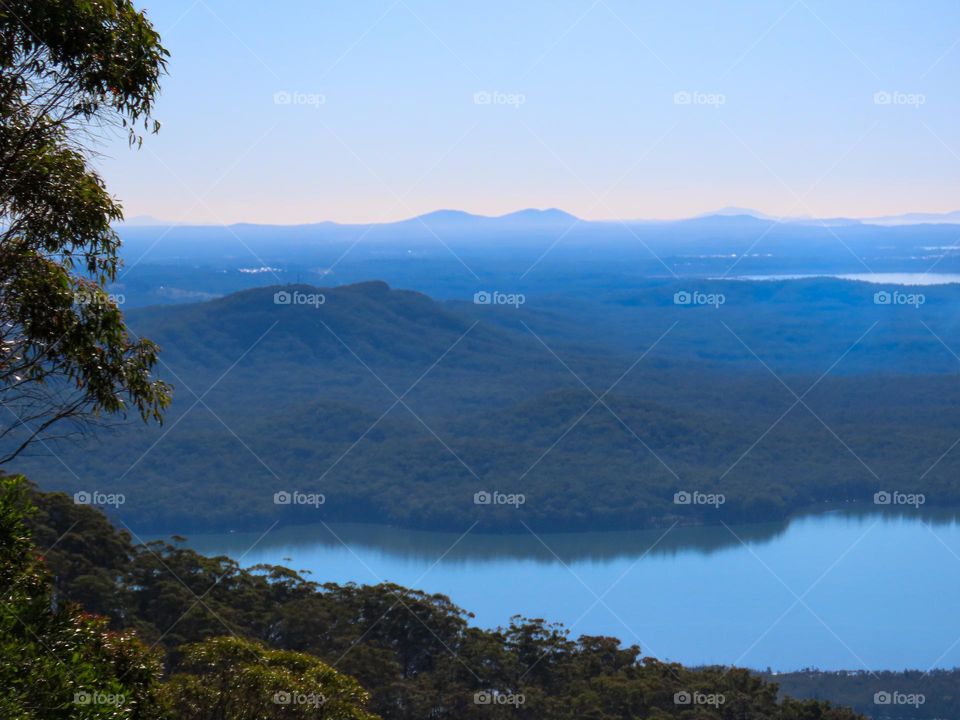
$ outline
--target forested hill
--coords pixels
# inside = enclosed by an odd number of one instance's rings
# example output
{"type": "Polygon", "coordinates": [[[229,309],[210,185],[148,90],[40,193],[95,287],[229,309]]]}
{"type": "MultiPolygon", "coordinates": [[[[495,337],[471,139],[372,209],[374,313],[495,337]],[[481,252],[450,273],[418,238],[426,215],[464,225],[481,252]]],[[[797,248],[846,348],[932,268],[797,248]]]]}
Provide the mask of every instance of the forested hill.
{"type": "Polygon", "coordinates": [[[762,675],[767,679],[778,684],[785,695],[814,699],[826,699],[880,720],[934,720],[960,717],[960,669],[949,670],[879,671],[861,670],[857,671],[827,672],[812,670],[797,672],[762,675]]]}
{"type": "Polygon", "coordinates": [[[122,426],[89,442],[49,442],[7,469],[27,471],[42,487],[125,496],[123,505],[110,509],[141,530],[261,529],[272,522],[357,521],[461,531],[477,520],[479,532],[519,529],[522,522],[537,530],[626,529],[680,523],[769,521],[824,502],[872,504],[876,492],[922,493],[927,506],[960,504],[960,453],[950,453],[960,422],[960,391],[951,372],[953,332],[942,313],[946,303],[931,296],[922,307],[874,306],[872,285],[806,280],[794,286],[726,282],[705,288],[730,293],[718,308],[674,305],[675,285],[650,283],[605,302],[606,315],[503,295],[488,303],[438,302],[424,295],[374,282],[331,288],[296,285],[251,289],[204,303],[131,310],[131,327],[162,346],[160,374],[175,386],[175,400],[163,427],[122,426]],[[525,497],[522,505],[476,504],[475,495],[483,492],[525,497]],[[324,498],[322,503],[277,503],[274,495],[286,492],[324,498]],[[723,503],[675,503],[684,493],[723,497],[723,503]],[[814,328],[795,318],[799,302],[817,296],[820,304],[802,309],[814,328]],[[858,365],[863,355],[891,360],[887,369],[858,365]],[[627,331],[605,340],[597,336],[602,324],[627,331]],[[761,315],[747,303],[759,293],[766,297],[761,315]]]}

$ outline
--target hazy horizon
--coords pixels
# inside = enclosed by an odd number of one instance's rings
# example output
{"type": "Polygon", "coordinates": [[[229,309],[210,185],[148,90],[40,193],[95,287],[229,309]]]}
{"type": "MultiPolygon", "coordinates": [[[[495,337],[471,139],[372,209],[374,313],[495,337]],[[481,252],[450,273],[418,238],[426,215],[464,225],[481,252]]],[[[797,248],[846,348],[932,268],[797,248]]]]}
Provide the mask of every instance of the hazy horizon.
{"type": "Polygon", "coordinates": [[[702,3],[692,14],[685,6],[639,6],[611,0],[590,3],[494,2],[479,8],[461,8],[414,0],[372,2],[332,8],[295,0],[280,15],[271,8],[207,0],[195,3],[148,0],[144,7],[171,51],[171,62],[155,112],[164,129],[135,152],[118,136],[96,162],[130,218],[148,214],[171,222],[194,224],[350,222],[386,222],[452,207],[483,215],[500,215],[526,207],[558,207],[584,219],[684,218],[730,205],[757,208],[772,216],[863,217],[957,210],[960,131],[954,121],[960,102],[953,80],[960,69],[959,6],[940,0],[920,6],[792,0],[765,3],[702,3]]]}
{"type": "MultiPolygon", "coordinates": [[[[267,221],[259,222],[238,221],[234,223],[180,221],[143,214],[125,217],[120,226],[185,225],[209,226],[240,224],[291,226],[331,223],[346,225],[390,224],[442,213],[460,213],[477,218],[496,219],[531,212],[557,212],[572,216],[582,222],[614,223],[627,222],[667,223],[709,217],[741,215],[784,222],[794,222],[842,219],[867,223],[871,221],[916,216],[949,216],[960,213],[959,209],[939,210],[916,210],[872,216],[856,216],[845,214],[828,217],[807,215],[777,216],[759,209],[731,205],[684,215],[665,217],[626,216],[622,217],[582,217],[561,207],[518,207],[494,214],[488,214],[458,207],[439,207],[414,215],[400,214],[391,218],[341,221],[328,218],[319,218],[298,222],[267,221]]],[[[952,219],[945,224],[956,224],[952,219]]]]}

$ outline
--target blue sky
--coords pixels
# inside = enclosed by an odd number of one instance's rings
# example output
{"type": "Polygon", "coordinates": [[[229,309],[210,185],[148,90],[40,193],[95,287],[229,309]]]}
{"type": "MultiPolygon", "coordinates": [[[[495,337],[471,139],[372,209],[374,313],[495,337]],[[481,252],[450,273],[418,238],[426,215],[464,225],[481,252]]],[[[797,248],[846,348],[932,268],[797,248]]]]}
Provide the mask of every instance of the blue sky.
{"type": "Polygon", "coordinates": [[[913,211],[960,210],[960,4],[953,0],[914,2],[792,0],[654,3],[617,0],[492,0],[468,3],[416,0],[255,2],[250,0],[141,0],[173,56],[156,113],[164,128],[135,152],[119,137],[98,162],[112,191],[124,202],[128,216],[146,214],[175,221],[284,223],[389,220],[447,207],[494,215],[525,207],[559,207],[586,218],[678,218],[733,204],[775,214],[864,217],[913,211]]]}

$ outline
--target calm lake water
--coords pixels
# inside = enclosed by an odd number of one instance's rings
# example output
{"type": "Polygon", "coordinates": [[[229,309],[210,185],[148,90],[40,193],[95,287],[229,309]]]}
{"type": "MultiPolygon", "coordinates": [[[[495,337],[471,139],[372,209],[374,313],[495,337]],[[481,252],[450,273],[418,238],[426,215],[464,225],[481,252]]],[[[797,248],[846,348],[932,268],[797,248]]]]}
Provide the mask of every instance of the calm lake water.
{"type": "Polygon", "coordinates": [[[960,283],[960,274],[952,273],[880,273],[821,274],[823,275],[809,274],[746,275],[727,278],[732,280],[749,281],[773,281],[820,278],[832,278],[846,280],[860,281],[875,284],[909,285],[916,286],[930,286],[960,283]]]}
{"type": "Polygon", "coordinates": [[[477,616],[471,621],[484,628],[505,625],[514,613],[563,622],[574,634],[607,634],[641,646],[646,654],[687,664],[720,663],[787,671],[812,666],[827,669],[922,669],[960,666],[960,525],[953,514],[900,516],[834,511],[798,517],[786,523],[740,527],[676,528],[651,532],[500,536],[420,532],[366,525],[317,525],[276,529],[259,539],[258,533],[196,536],[189,543],[203,553],[233,556],[245,566],[267,562],[309,571],[317,582],[395,583],[445,595],[477,616]]]}

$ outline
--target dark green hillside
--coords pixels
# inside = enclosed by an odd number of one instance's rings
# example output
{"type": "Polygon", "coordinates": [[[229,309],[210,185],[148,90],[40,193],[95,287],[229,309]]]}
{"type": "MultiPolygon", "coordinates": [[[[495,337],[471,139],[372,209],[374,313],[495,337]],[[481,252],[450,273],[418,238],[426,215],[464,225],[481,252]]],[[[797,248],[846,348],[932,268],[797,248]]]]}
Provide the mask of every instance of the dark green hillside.
{"type": "MultiPolygon", "coordinates": [[[[111,452],[61,443],[48,446],[63,462],[41,455],[20,459],[15,468],[29,471],[47,488],[125,493],[118,516],[144,530],[254,529],[273,522],[358,521],[457,531],[477,521],[481,530],[518,530],[522,523],[544,530],[624,529],[680,523],[777,520],[796,510],[826,502],[870,503],[881,489],[924,494],[928,505],[960,504],[960,453],[949,452],[960,427],[960,387],[950,374],[788,374],[774,377],[714,319],[715,338],[701,338],[714,362],[677,361],[615,352],[604,346],[573,342],[555,314],[507,307],[440,304],[419,293],[393,290],[380,282],[328,289],[296,286],[249,290],[206,303],[139,310],[130,315],[134,327],[162,344],[165,376],[178,390],[164,428],[122,427],[103,437],[111,452]],[[480,491],[524,494],[521,507],[476,506],[474,494],[480,491]],[[323,506],[274,505],[274,494],[281,491],[323,494],[323,506]],[[724,495],[722,505],[676,505],[673,496],[682,490],[724,495]],[[273,295],[283,292],[315,300],[276,304],[273,295]],[[720,355],[736,359],[733,367],[715,362],[720,355]]],[[[654,340],[671,325],[656,325],[651,315],[646,331],[654,340]]],[[[676,352],[672,330],[661,345],[676,352]]],[[[823,342],[853,342],[835,333],[823,342]]],[[[809,342],[786,334],[781,343],[809,342]]]]}
{"type": "Polygon", "coordinates": [[[829,698],[832,702],[853,708],[867,716],[885,720],[928,720],[957,717],[960,712],[960,669],[953,670],[907,671],[898,672],[886,671],[869,672],[865,671],[827,672],[813,670],[764,676],[767,680],[777,683],[785,695],[814,699],[829,698]],[[895,691],[900,702],[877,705],[875,699],[890,699],[895,691]]]}
{"type": "MultiPolygon", "coordinates": [[[[960,305],[960,284],[909,287],[825,278],[749,282],[698,278],[607,277],[571,277],[566,286],[530,290],[526,310],[539,313],[535,323],[527,320],[546,340],[585,343],[619,353],[640,354],[673,322],[679,323],[652,356],[677,364],[694,361],[751,371],[763,369],[761,363],[741,344],[741,340],[778,374],[821,374],[843,358],[831,371],[832,375],[954,373],[958,361],[939,341],[960,353],[960,326],[955,309],[960,305]],[[673,305],[674,292],[695,291],[724,295],[725,303],[718,308],[673,305]],[[922,305],[876,305],[875,292],[894,291],[924,295],[922,305]]],[[[463,313],[481,318],[481,309],[461,303],[463,313]]],[[[509,324],[510,314],[502,317],[509,324]]]]}
{"type": "MultiPolygon", "coordinates": [[[[138,332],[149,333],[164,349],[164,362],[199,394],[219,379],[216,390],[256,398],[268,393],[277,401],[260,406],[266,408],[306,397],[343,400],[382,409],[384,399],[394,399],[383,383],[400,395],[439,360],[424,383],[434,389],[429,393],[412,393],[433,407],[460,408],[462,404],[514,399],[533,378],[529,391],[554,387],[564,368],[555,362],[543,378],[536,379],[550,358],[530,334],[506,330],[453,313],[421,293],[389,289],[384,283],[372,282],[336,288],[319,288],[297,285],[249,290],[209,302],[182,306],[150,308],[131,312],[129,322],[138,332]],[[273,297],[278,291],[323,299],[315,304],[277,304],[273,297]]],[[[183,387],[178,401],[185,402],[183,387]]]]}

